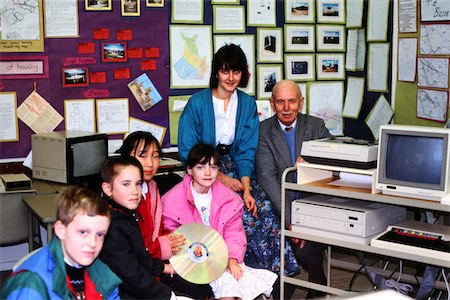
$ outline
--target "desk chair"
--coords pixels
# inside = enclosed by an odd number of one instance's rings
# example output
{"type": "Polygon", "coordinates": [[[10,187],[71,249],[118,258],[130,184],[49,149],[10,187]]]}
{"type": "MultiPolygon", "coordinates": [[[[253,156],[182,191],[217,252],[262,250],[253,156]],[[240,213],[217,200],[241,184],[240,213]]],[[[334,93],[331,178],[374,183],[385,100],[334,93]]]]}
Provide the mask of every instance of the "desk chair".
{"type": "MultiPolygon", "coordinates": [[[[21,191],[16,193],[6,193],[0,194],[0,247],[17,245],[28,242],[28,211],[22,201],[22,196],[27,195],[33,195],[35,192],[22,193],[21,191]]],[[[38,224],[34,224],[33,229],[33,240],[41,246],[42,246],[38,224]]]]}

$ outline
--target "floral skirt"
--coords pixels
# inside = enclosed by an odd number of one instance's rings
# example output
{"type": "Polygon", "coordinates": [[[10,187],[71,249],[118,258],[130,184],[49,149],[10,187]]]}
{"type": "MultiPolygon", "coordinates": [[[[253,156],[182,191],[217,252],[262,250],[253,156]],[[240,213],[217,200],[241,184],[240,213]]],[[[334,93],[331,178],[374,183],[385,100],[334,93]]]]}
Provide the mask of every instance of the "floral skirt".
{"type": "MultiPolygon", "coordinates": [[[[252,177],[251,182],[252,191],[250,192],[256,201],[257,209],[257,219],[244,207],[243,222],[247,237],[247,249],[244,261],[246,265],[255,268],[260,268],[269,270],[279,275],[281,266],[280,256],[281,246],[281,229],[279,217],[274,213],[272,205],[268,197],[256,181],[252,177]]],[[[284,249],[285,261],[285,275],[290,276],[299,273],[300,269],[290,245],[286,240],[284,249]]],[[[238,179],[237,172],[235,164],[230,155],[220,156],[221,166],[221,171],[230,177],[238,179]]]]}

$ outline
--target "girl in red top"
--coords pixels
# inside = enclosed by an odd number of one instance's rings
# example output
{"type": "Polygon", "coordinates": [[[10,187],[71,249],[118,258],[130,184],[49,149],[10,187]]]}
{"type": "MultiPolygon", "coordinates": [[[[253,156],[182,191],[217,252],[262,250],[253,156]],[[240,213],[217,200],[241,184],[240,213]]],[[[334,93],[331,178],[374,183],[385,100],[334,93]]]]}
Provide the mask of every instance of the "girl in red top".
{"type": "MultiPolygon", "coordinates": [[[[161,147],[158,141],[151,133],[142,131],[137,131],[128,135],[125,139],[122,146],[119,151],[122,156],[133,156],[141,163],[144,173],[144,181],[142,187],[142,200],[137,208],[138,218],[138,222],[146,249],[152,257],[167,260],[174,254],[179,251],[185,240],[184,236],[180,235],[172,235],[165,231],[162,222],[162,204],[160,194],[156,183],[153,179],[158,170],[160,163],[161,152],[161,147]]],[[[165,276],[163,275],[160,280],[173,289],[177,295],[184,294],[192,298],[201,299],[207,298],[212,292],[209,285],[198,285],[190,283],[177,276],[165,276]]]]}

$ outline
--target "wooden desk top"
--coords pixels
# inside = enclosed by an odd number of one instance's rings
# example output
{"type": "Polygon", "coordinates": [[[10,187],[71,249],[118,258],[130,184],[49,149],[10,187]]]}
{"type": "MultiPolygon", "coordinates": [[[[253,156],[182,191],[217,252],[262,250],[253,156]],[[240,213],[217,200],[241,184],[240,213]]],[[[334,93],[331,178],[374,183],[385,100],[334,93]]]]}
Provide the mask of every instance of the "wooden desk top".
{"type": "Polygon", "coordinates": [[[40,222],[45,223],[52,223],[56,221],[57,205],[56,196],[58,195],[56,193],[52,194],[47,194],[31,196],[25,196],[21,198],[27,208],[37,217],[40,222]]]}

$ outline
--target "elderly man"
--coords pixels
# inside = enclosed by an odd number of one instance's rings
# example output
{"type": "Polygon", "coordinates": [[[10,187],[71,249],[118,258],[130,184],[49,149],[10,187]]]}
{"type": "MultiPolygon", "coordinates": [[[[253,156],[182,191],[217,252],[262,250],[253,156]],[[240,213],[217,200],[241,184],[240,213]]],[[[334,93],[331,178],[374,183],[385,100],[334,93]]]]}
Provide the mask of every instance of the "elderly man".
{"type": "MultiPolygon", "coordinates": [[[[260,124],[259,141],[256,157],[256,172],[257,180],[270,199],[278,214],[281,215],[281,179],[283,171],[297,163],[303,161],[300,155],[303,141],[332,137],[325,125],[323,120],[318,118],[299,113],[304,103],[304,99],[298,85],[290,80],[283,80],[276,83],[273,89],[270,103],[276,114],[260,124]]],[[[309,273],[309,281],[326,285],[326,279],[323,269],[323,246],[312,242],[300,241],[294,239],[291,244],[298,261],[309,273]]],[[[291,223],[291,202],[299,195],[294,191],[286,191],[286,220],[287,228],[291,223]]],[[[316,291],[310,290],[306,298],[313,298],[319,295],[316,291]]],[[[287,181],[295,181],[296,174],[292,171],[288,176],[287,181]]],[[[287,288],[287,296],[294,291],[287,288]]]]}

